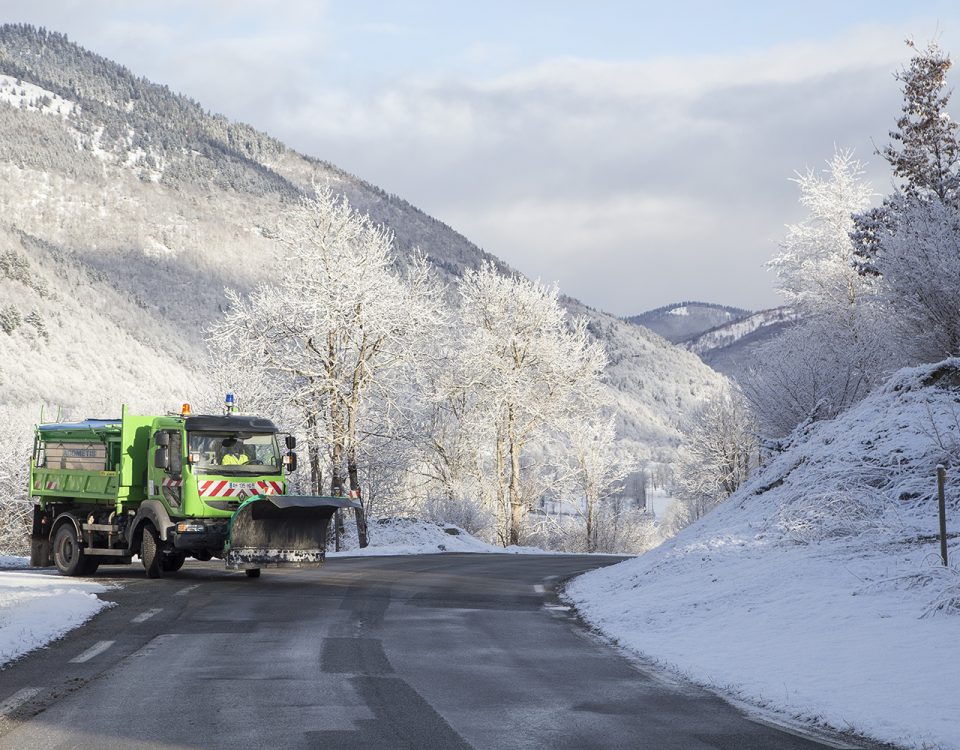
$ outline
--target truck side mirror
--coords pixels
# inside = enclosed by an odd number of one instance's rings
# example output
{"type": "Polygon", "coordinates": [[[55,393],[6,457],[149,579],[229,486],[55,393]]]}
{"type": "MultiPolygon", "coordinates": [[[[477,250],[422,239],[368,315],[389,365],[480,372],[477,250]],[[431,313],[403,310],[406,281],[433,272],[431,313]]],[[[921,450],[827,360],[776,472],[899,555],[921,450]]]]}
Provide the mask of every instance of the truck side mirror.
{"type": "Polygon", "coordinates": [[[285,462],[287,469],[288,474],[297,470],[298,464],[297,454],[291,451],[287,453],[285,462]]]}
{"type": "Polygon", "coordinates": [[[167,470],[170,462],[169,447],[158,445],[154,459],[154,464],[155,468],[167,470]]]}
{"type": "Polygon", "coordinates": [[[285,444],[288,450],[289,451],[293,451],[296,447],[296,437],[292,435],[287,435],[285,438],[285,444]]]}
{"type": "Polygon", "coordinates": [[[170,438],[168,433],[164,432],[157,432],[154,437],[155,444],[158,446],[168,447],[170,442],[170,438]]]}

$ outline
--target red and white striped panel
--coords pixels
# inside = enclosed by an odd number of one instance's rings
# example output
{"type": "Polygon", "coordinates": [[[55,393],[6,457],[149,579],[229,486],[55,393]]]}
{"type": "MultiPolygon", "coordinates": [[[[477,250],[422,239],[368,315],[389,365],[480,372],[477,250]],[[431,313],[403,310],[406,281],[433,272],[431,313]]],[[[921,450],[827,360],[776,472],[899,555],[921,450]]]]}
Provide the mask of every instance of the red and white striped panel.
{"type": "Polygon", "coordinates": [[[180,487],[182,484],[182,479],[163,478],[162,485],[166,487],[180,487]]]}
{"type": "Polygon", "coordinates": [[[198,481],[198,492],[201,497],[230,497],[240,492],[229,487],[230,482],[226,480],[208,480],[206,481],[198,481]]]}
{"type": "Polygon", "coordinates": [[[231,482],[227,480],[205,480],[198,482],[198,492],[201,497],[236,497],[243,491],[248,496],[256,494],[264,495],[277,494],[283,494],[283,486],[281,482],[269,480],[263,480],[247,483],[231,482]],[[230,487],[231,484],[240,486],[230,487]]]}

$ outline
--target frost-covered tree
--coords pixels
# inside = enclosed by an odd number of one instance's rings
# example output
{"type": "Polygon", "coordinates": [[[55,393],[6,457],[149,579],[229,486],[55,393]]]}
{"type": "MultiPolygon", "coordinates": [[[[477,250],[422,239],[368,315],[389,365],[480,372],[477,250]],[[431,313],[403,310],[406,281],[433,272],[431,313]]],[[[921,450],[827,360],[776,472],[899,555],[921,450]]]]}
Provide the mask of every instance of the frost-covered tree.
{"type": "Polygon", "coordinates": [[[875,295],[877,278],[858,273],[854,264],[853,215],[866,207],[873,191],[862,179],[863,166],[848,152],[837,152],[822,175],[809,170],[795,179],[801,190],[800,202],[809,212],[800,223],[788,227],[780,252],[769,264],[777,272],[781,292],[800,314],[800,320],[779,337],[757,349],[754,367],[743,380],[743,388],[754,409],[762,433],[769,437],[783,437],[805,420],[830,418],[865,396],[883,378],[889,367],[888,327],[875,295]]]}
{"type": "Polygon", "coordinates": [[[584,527],[585,549],[589,552],[598,551],[600,535],[610,536],[609,530],[600,528],[606,523],[617,522],[620,513],[603,513],[605,503],[613,498],[622,485],[622,481],[636,468],[636,461],[616,445],[615,417],[603,419],[588,414],[574,420],[565,427],[570,468],[567,480],[571,488],[571,499],[574,507],[582,508],[584,527]]]}
{"type": "Polygon", "coordinates": [[[952,64],[949,56],[934,43],[917,52],[908,66],[896,75],[902,85],[904,101],[897,128],[890,133],[892,141],[882,152],[898,181],[896,188],[880,207],[857,215],[853,235],[862,267],[877,278],[877,295],[884,307],[892,334],[891,338],[904,364],[934,360],[960,353],[960,295],[957,291],[960,274],[960,149],[958,125],[947,112],[950,95],[945,78],[952,64]]]}
{"type": "MultiPolygon", "coordinates": [[[[424,303],[431,289],[425,264],[415,262],[406,276],[396,270],[392,250],[393,234],[352,209],[346,200],[336,198],[329,189],[323,189],[313,198],[303,198],[282,216],[275,237],[282,250],[274,282],[262,284],[247,297],[232,291],[228,294],[230,306],[223,320],[211,329],[211,343],[231,350],[237,358],[283,380],[290,387],[286,398],[299,409],[308,439],[312,476],[321,477],[320,446],[313,436],[322,436],[332,492],[348,488],[359,491],[359,459],[361,442],[366,435],[390,432],[387,413],[404,395],[390,389],[398,370],[416,354],[417,342],[435,322],[424,303]],[[384,408],[374,424],[368,406],[376,399],[384,408]]],[[[363,518],[357,526],[365,536],[363,518]]]]}
{"type": "Polygon", "coordinates": [[[485,264],[478,270],[467,272],[460,282],[462,332],[454,379],[449,385],[446,402],[463,404],[461,424],[484,442],[472,456],[483,486],[498,513],[500,542],[505,545],[521,543],[526,514],[536,497],[525,464],[529,444],[547,429],[557,427],[586,405],[596,403],[594,396],[606,360],[602,345],[589,339],[585,320],[570,321],[558,301],[558,290],[519,276],[502,276],[492,264],[485,264]]]}
{"type": "Polygon", "coordinates": [[[880,274],[878,293],[890,315],[890,326],[900,350],[909,363],[936,361],[960,353],[960,210],[956,205],[932,199],[927,201],[912,200],[900,216],[896,232],[884,240],[874,260],[880,274]]]}
{"type": "Polygon", "coordinates": [[[864,167],[849,151],[838,151],[828,163],[827,169],[822,172],[809,169],[793,178],[800,190],[800,203],[809,213],[798,223],[787,227],[786,237],[780,244],[780,252],[767,265],[777,272],[779,289],[789,304],[805,317],[821,314],[843,314],[869,292],[870,280],[857,273],[854,267],[854,247],[849,234],[855,229],[853,215],[862,212],[869,204],[874,191],[862,178],[864,167]]]}
{"type": "Polygon", "coordinates": [[[742,379],[742,388],[751,405],[760,433],[767,438],[781,438],[792,432],[800,423],[832,418],[867,395],[883,379],[890,361],[889,331],[875,316],[877,307],[851,309],[851,316],[839,326],[835,318],[821,315],[793,325],[775,339],[757,348],[754,354],[754,365],[742,379]],[[855,316],[862,314],[869,316],[862,324],[855,316]]]}
{"type": "Polygon", "coordinates": [[[757,445],[756,428],[747,401],[735,387],[731,386],[726,392],[722,392],[704,403],[692,416],[684,432],[684,438],[676,471],[674,491],[678,500],[678,507],[674,517],[675,526],[680,527],[696,521],[732,494],[746,481],[757,462],[757,445]]]}
{"type": "MultiPolygon", "coordinates": [[[[856,214],[853,235],[858,268],[868,276],[881,273],[874,260],[885,239],[895,233],[904,212],[917,203],[938,202],[956,207],[960,198],[960,144],[958,140],[958,123],[952,120],[947,110],[951,91],[947,89],[946,76],[953,63],[950,58],[936,43],[930,43],[926,48],[916,53],[908,65],[894,76],[902,83],[903,99],[902,112],[896,123],[896,129],[888,133],[893,141],[879,152],[891,166],[898,183],[893,193],[885,198],[882,205],[856,214]]],[[[913,42],[907,41],[908,47],[915,49],[913,42]]]]}
{"type": "MultiPolygon", "coordinates": [[[[960,196],[960,147],[957,140],[958,124],[950,118],[947,108],[951,92],[946,89],[946,76],[952,65],[951,57],[933,42],[912,58],[909,65],[895,76],[902,84],[904,102],[896,130],[889,132],[893,142],[885,147],[881,153],[893,169],[894,175],[902,181],[902,189],[906,196],[925,199],[935,197],[944,203],[955,204],[960,196]]],[[[914,48],[913,42],[908,41],[908,46],[914,48]]]]}
{"type": "Polygon", "coordinates": [[[8,405],[0,405],[0,554],[23,555],[29,550],[29,536],[32,518],[32,504],[29,494],[28,484],[33,421],[26,410],[16,409],[8,405]]]}

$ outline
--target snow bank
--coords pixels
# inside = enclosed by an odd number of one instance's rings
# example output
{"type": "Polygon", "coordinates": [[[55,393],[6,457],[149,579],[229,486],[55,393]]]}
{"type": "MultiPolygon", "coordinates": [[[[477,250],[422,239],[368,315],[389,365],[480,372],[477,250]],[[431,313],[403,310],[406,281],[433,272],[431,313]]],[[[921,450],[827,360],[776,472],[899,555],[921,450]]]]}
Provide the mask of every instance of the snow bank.
{"type": "MultiPolygon", "coordinates": [[[[909,747],[960,748],[960,567],[942,568],[936,537],[936,465],[960,454],[960,359],[900,372],[882,389],[834,421],[812,426],[793,436],[792,443],[723,506],[664,545],[637,559],[581,576],[568,587],[568,595],[586,618],[620,643],[696,681],[815,724],[824,724],[909,747]]],[[[960,464],[948,476],[948,530],[960,529],[960,464]]],[[[950,544],[951,559],[960,563],[960,545],[955,537],[950,544]]]]}
{"type": "Polygon", "coordinates": [[[87,580],[71,579],[48,573],[4,570],[0,572],[0,667],[30,651],[58,638],[87,620],[111,603],[97,599],[96,594],[106,591],[107,587],[87,580]]]}
{"type": "Polygon", "coordinates": [[[479,540],[457,526],[405,518],[375,520],[369,528],[370,545],[363,549],[358,548],[355,531],[345,534],[346,551],[338,552],[328,552],[327,556],[359,556],[427,554],[449,552],[528,554],[562,554],[531,547],[498,547],[479,540]]]}

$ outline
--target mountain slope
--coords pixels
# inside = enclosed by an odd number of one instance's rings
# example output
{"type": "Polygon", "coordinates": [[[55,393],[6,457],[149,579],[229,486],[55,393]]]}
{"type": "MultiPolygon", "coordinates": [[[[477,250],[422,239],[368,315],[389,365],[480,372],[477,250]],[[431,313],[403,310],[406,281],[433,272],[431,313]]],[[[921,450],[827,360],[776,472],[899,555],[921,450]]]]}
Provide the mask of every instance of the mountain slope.
{"type": "Polygon", "coordinates": [[[715,370],[735,379],[755,360],[755,352],[758,347],[780,335],[786,328],[797,320],[797,314],[786,306],[761,311],[716,327],[682,343],[685,348],[697,354],[715,370]]]}
{"type": "MultiPolygon", "coordinates": [[[[173,408],[208,380],[204,367],[203,329],[223,311],[225,285],[244,291],[270,276],[274,249],[269,237],[279,212],[315,184],[328,184],[348,197],[353,205],[394,230],[401,260],[418,246],[448,281],[489,259],[508,273],[508,267],[447,226],[397,198],[326,163],[298,154],[264,133],[204,111],[200,105],[69,42],[65,36],[23,26],[0,26],[0,256],[7,252],[22,272],[0,275],[0,310],[20,320],[8,333],[0,329],[2,408],[36,411],[41,402],[61,404],[72,410],[113,414],[123,400],[142,410],[173,408]]],[[[722,380],[692,354],[673,347],[650,332],[567,300],[569,310],[589,316],[592,332],[606,343],[611,362],[607,375],[622,415],[621,432],[644,458],[672,448],[679,440],[679,421],[722,380]]]]}
{"type": "Polygon", "coordinates": [[[627,322],[646,327],[673,343],[683,342],[706,331],[741,319],[751,314],[749,310],[701,302],[682,302],[665,306],[623,319],[627,322]]]}

